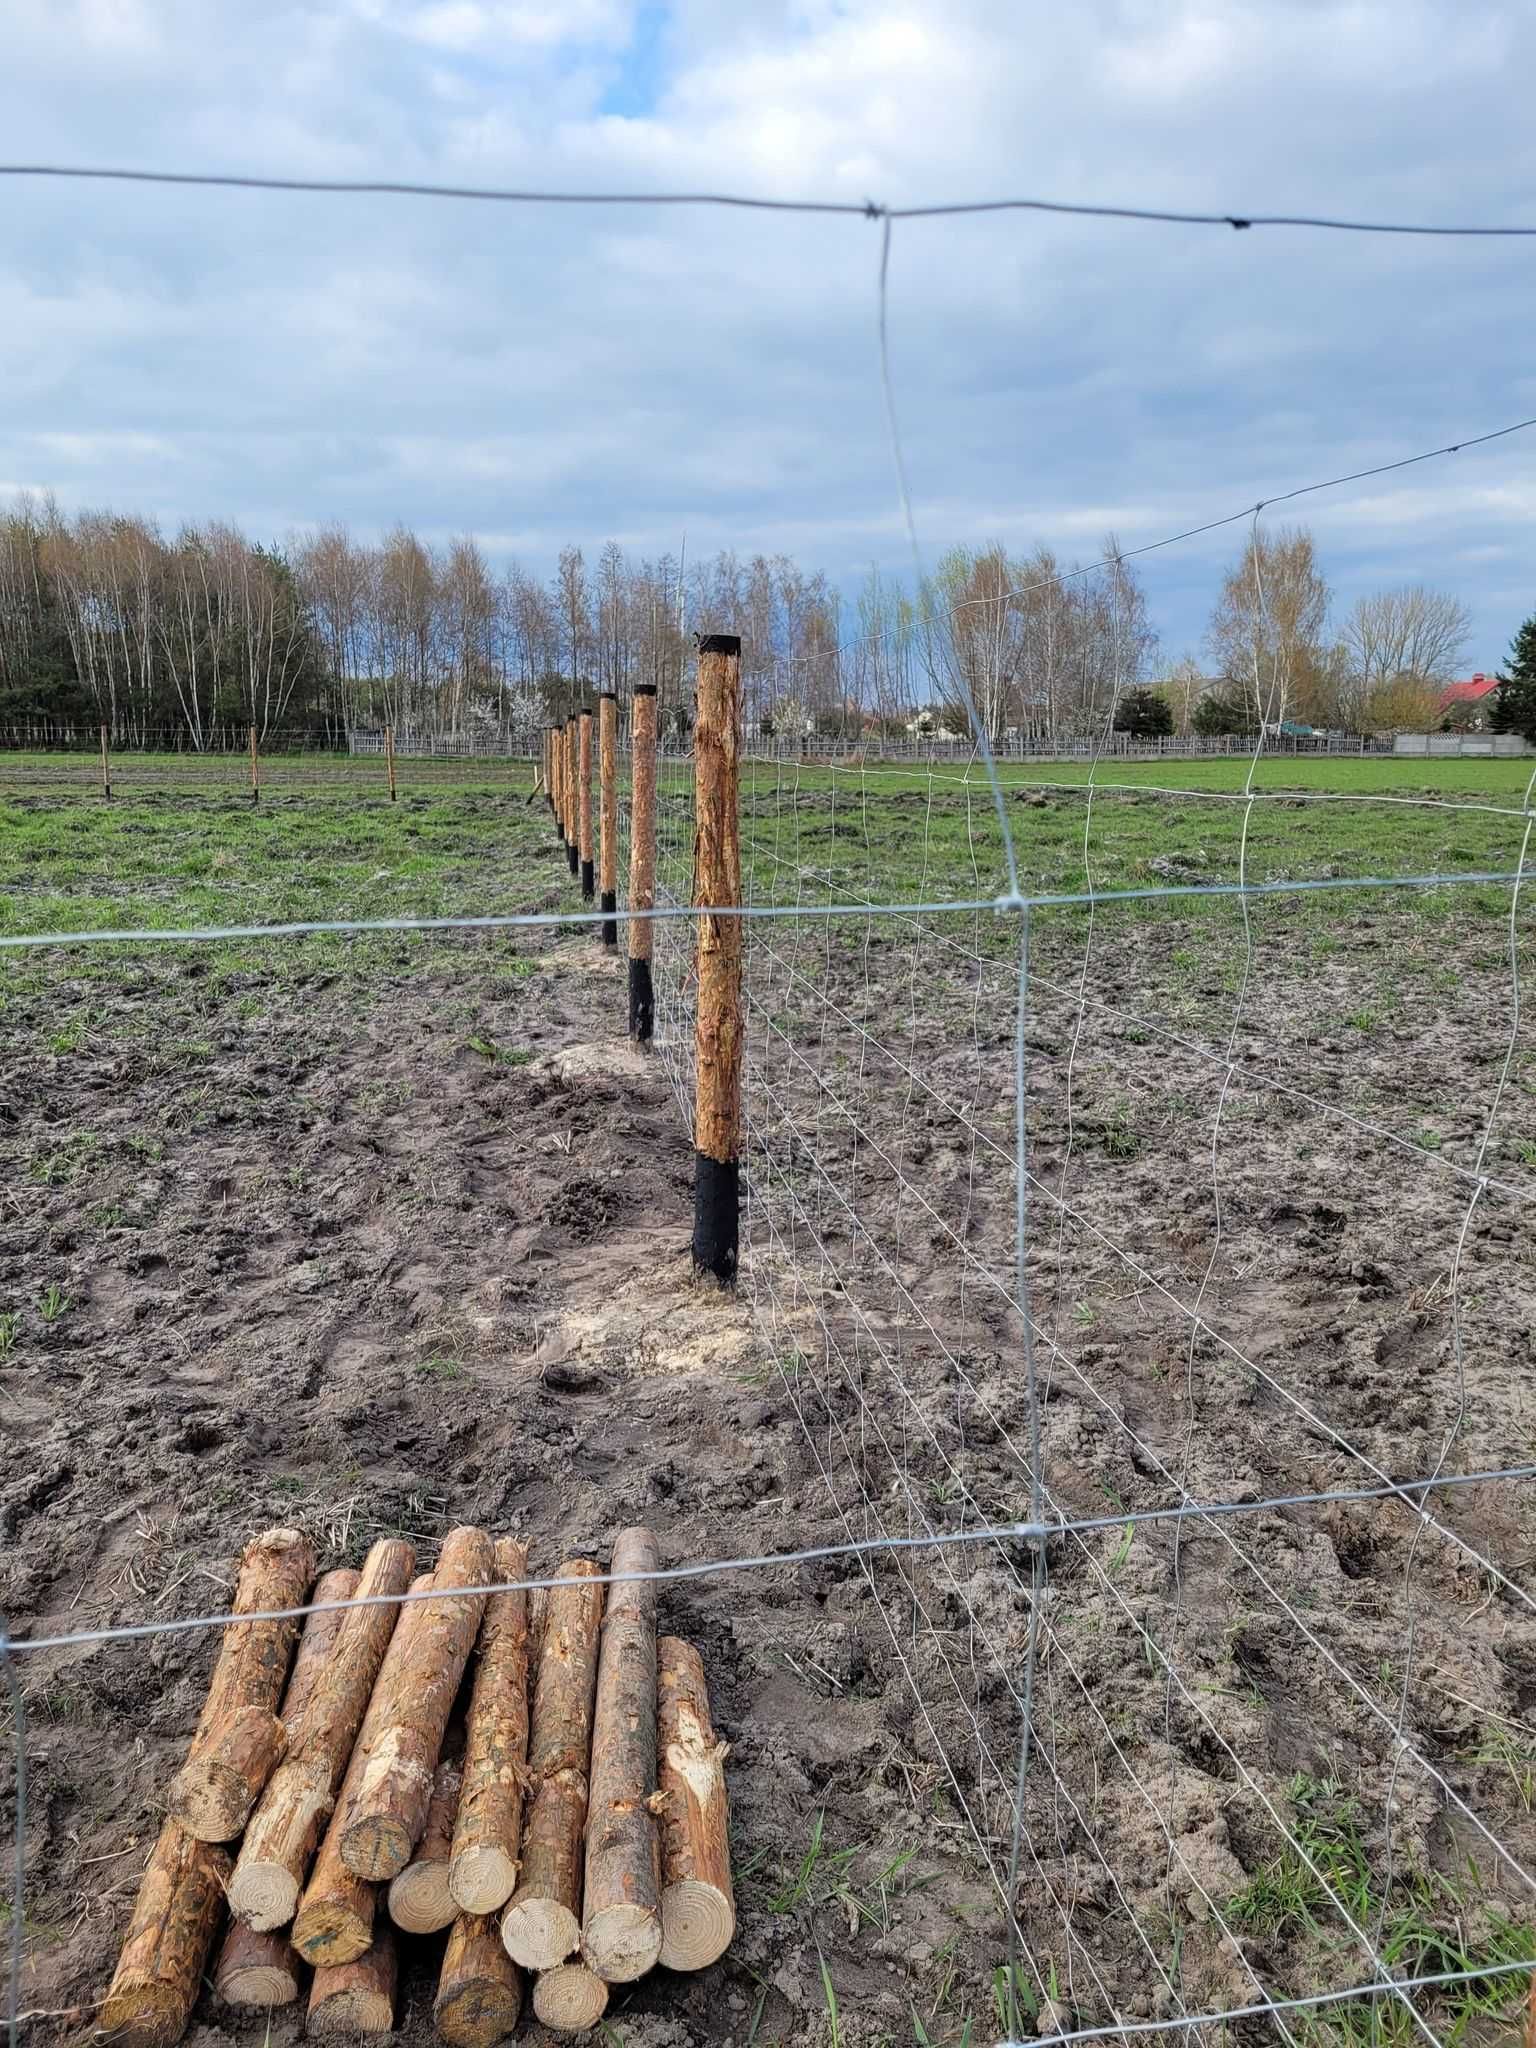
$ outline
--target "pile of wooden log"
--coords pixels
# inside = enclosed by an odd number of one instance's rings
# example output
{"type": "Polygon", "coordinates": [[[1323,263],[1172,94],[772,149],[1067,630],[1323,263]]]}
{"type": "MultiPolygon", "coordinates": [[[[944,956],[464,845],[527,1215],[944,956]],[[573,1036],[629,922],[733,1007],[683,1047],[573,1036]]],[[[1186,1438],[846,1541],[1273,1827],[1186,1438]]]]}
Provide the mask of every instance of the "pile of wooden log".
{"type": "Polygon", "coordinates": [[[217,1996],[231,2007],[267,2009],[297,2001],[309,1967],[308,2026],[318,2032],[388,2033],[396,2023],[397,1931],[412,1938],[446,1933],[433,2012],[440,2035],[463,2048],[487,2048],[516,2029],[530,1973],[534,2014],[555,2031],[581,2032],[603,2016],[611,1989],[652,1969],[699,1970],[722,1956],[734,1932],[724,1758],[713,1732],[702,1660],[687,1641],[656,1635],[655,1580],[658,1544],[649,1529],[624,1530],[615,1543],[607,1600],[600,1566],[580,1557],[563,1562],[547,1591],[483,1591],[528,1578],[527,1547],[462,1526],[445,1538],[434,1573],[413,1579],[414,1551],[402,1540],[378,1542],[361,1568],[316,1575],[311,1544],[295,1529],[269,1530],[243,1553],[233,1612],[253,1617],[225,1626],[204,1711],[167,1798],[168,1817],[147,1867],[100,2025],[123,2048],[170,2048],[186,2030],[227,1901],[228,1922],[213,1975],[217,1996]],[[308,1603],[306,1623],[267,1617],[308,1603]]]}

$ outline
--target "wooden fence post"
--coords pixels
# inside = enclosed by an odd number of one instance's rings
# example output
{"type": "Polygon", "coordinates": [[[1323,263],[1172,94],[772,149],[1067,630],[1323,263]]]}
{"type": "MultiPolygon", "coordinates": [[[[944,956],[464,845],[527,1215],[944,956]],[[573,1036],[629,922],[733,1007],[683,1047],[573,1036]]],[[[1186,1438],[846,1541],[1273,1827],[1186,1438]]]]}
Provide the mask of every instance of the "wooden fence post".
{"type": "Polygon", "coordinates": [[[714,915],[715,910],[738,910],[741,902],[738,784],[741,708],[740,637],[715,633],[700,638],[694,739],[696,798],[696,901],[708,908],[699,916],[697,948],[695,1221],[692,1244],[693,1268],[725,1285],[734,1282],[738,1261],[742,1038],[742,921],[739,915],[714,915]]]}
{"type": "Polygon", "coordinates": [[[573,712],[565,720],[565,832],[569,871],[573,876],[579,874],[578,780],[578,759],[579,749],[577,716],[573,712]]]}
{"type": "Polygon", "coordinates": [[[394,732],[392,727],[386,727],[384,734],[389,793],[391,802],[397,801],[397,783],[394,732]]]}
{"type": "Polygon", "coordinates": [[[580,713],[579,762],[579,806],[581,885],[583,898],[590,901],[595,893],[592,796],[593,790],[593,712],[585,706],[580,713]]]}
{"type": "Polygon", "coordinates": [[[253,805],[259,803],[260,787],[259,755],[257,730],[254,724],[249,727],[250,779],[251,801],[253,805]]]}
{"type": "Polygon", "coordinates": [[[600,701],[599,722],[600,812],[599,873],[600,907],[605,919],[600,928],[601,941],[605,947],[617,947],[618,929],[616,917],[617,899],[618,793],[617,788],[617,692],[604,691],[600,701]]]}
{"type": "MultiPolygon", "coordinates": [[[[649,912],[655,905],[656,837],[656,767],[657,687],[653,684],[635,686],[631,710],[631,843],[628,887],[630,912],[649,912]]],[[[649,916],[631,916],[628,935],[629,1035],[641,1044],[651,1041],[654,1025],[654,995],[652,969],[654,926],[649,916]]]]}
{"type": "Polygon", "coordinates": [[[557,724],[552,726],[549,731],[551,774],[551,804],[555,821],[556,833],[563,847],[566,837],[564,820],[565,798],[563,729],[557,724]]]}
{"type": "Polygon", "coordinates": [[[109,762],[109,734],[108,727],[104,722],[100,728],[101,780],[104,801],[110,801],[112,796],[109,762]]]}

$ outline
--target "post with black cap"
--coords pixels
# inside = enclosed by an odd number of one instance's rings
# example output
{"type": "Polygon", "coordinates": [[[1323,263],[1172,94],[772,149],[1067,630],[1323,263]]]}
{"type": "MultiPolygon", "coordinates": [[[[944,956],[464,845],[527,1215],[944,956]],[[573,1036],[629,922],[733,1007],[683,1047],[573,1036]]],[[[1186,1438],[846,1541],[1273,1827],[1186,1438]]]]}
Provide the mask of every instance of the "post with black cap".
{"type": "Polygon", "coordinates": [[[569,871],[573,876],[579,873],[578,807],[577,792],[578,780],[578,717],[573,713],[566,718],[564,752],[565,788],[564,825],[569,871]]]}
{"type": "Polygon", "coordinates": [[[599,823],[599,874],[600,906],[604,920],[599,929],[602,946],[612,948],[617,946],[617,857],[618,833],[617,744],[618,701],[616,691],[602,692],[599,710],[599,766],[600,788],[599,823]]]}
{"type": "Polygon", "coordinates": [[[581,885],[583,899],[591,901],[595,894],[595,882],[593,840],[593,714],[590,707],[583,707],[580,715],[579,768],[580,783],[579,806],[581,885]]]}
{"type": "Polygon", "coordinates": [[[632,701],[630,730],[631,786],[631,835],[629,881],[629,1035],[638,1043],[649,1043],[654,1029],[654,994],[652,972],[654,925],[648,914],[655,906],[656,838],[657,686],[636,684],[632,701]]]}
{"type": "Polygon", "coordinates": [[[741,882],[738,800],[741,685],[739,635],[714,634],[699,639],[695,746],[697,902],[702,906],[698,928],[696,1045],[696,1187],[692,1254],[695,1271],[727,1285],[735,1281],[738,1259],[742,1041],[742,955],[741,882]]]}

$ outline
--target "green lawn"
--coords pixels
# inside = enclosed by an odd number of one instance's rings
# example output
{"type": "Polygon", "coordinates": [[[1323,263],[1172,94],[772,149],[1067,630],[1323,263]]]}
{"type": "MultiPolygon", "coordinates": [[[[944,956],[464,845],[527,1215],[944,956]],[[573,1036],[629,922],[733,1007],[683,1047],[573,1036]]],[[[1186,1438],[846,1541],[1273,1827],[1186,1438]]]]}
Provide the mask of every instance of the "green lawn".
{"type": "MultiPolygon", "coordinates": [[[[387,802],[374,763],[335,761],[336,778],[324,786],[273,792],[254,807],[237,790],[128,792],[109,804],[81,790],[0,797],[0,933],[561,910],[579,907],[542,800],[528,803],[528,767],[499,764],[496,786],[446,786],[387,802]]],[[[1025,893],[1193,887],[1213,883],[1510,870],[1520,857],[1527,764],[1517,761],[1280,760],[1260,764],[1253,804],[1241,795],[1246,763],[1219,761],[1109,766],[1089,804],[1086,765],[1004,768],[1005,809],[1025,893]]],[[[750,900],[772,904],[993,898],[1007,886],[1003,845],[991,792],[979,770],[747,763],[743,776],[742,841],[750,900]]],[[[676,761],[663,766],[659,807],[662,881],[681,899],[691,890],[692,769],[676,761]]],[[[1508,888],[1481,886],[1372,900],[1416,920],[1508,915],[1508,888]]],[[[306,941],[343,963],[422,957],[422,941],[306,941]]],[[[1115,916],[1234,917],[1230,900],[1175,897],[1126,908],[1115,916]]],[[[1308,921],[1335,921],[1347,906],[1336,894],[1305,899],[1308,921]]],[[[0,761],[0,793],[13,781],[9,756],[0,761]]],[[[11,956],[12,972],[43,956],[11,956]]],[[[243,947],[245,963],[267,949],[243,947]]]]}

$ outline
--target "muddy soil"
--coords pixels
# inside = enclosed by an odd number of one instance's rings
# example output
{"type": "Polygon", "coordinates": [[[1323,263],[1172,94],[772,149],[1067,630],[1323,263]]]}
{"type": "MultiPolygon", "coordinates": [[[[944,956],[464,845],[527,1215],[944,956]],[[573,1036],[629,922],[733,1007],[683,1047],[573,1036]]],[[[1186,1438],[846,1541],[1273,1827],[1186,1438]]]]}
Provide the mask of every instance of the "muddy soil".
{"type": "MultiPolygon", "coordinates": [[[[1506,934],[1485,918],[1436,929],[1372,908],[1323,934],[1284,911],[1255,919],[1250,956],[1237,917],[1194,935],[1176,923],[1042,925],[1033,945],[1024,1050],[1029,1106],[1028,1272],[1047,1516],[1108,1522],[1048,1545],[1020,1902],[1041,2028],[1221,2008],[1371,1980],[1376,1951],[1406,1976],[1536,1955],[1531,1723],[1536,1706],[1536,1490],[1528,1479],[1443,1491],[1426,1519],[1402,1500],[1254,1509],[1237,1516],[1122,1524],[1118,1516],[1188,1503],[1240,1503],[1531,1464],[1536,1436],[1528,1357],[1536,1312],[1536,1067],[1529,1021],[1515,1029],[1506,934]],[[1298,1877],[1311,1895],[1299,1910],[1276,1895],[1298,1877]]],[[[755,932],[748,1104],[754,1123],[755,1242],[788,1274],[781,1305],[819,1325],[794,1391],[851,1527],[949,1534],[1030,1516],[1031,1429],[1014,1248],[1012,1084],[1018,965],[982,919],[873,920],[834,948],[793,928],[755,932]]],[[[913,1732],[999,1869],[1009,1826],[1028,1629],[1030,1563],[1022,1546],[996,1541],[913,1558],[897,1628],[924,1704],[913,1732]]],[[[1506,2039],[1511,2021],[1432,2002],[1424,2008],[1474,2041],[1506,2039]]]]}
{"type": "MultiPolygon", "coordinates": [[[[738,1301],[696,1290],[687,1271],[692,1155],[684,1118],[687,964],[677,927],[660,949],[662,1047],[638,1061],[622,1042],[624,987],[587,937],[540,947],[474,940],[392,980],[205,978],[196,960],[141,959],[115,983],[21,995],[8,1007],[0,1304],[18,1312],[0,1381],[11,1458],[0,1493],[0,1607],[19,1636],[217,1608],[242,1540],[272,1521],[303,1521],[332,1563],[403,1531],[425,1557],[458,1520],[524,1534],[542,1566],[648,1519],[670,1563],[1029,1520],[1032,1428],[1012,1249],[1014,964],[973,919],[753,935],[746,1264],[738,1301]],[[49,1026],[71,996],[97,1018],[83,1046],[51,1050],[49,1026]]],[[[1442,932],[1418,980],[1411,929],[1376,918],[1315,954],[1280,922],[1263,928],[1239,1013],[1230,947],[1191,959],[1174,924],[1099,930],[1087,956],[1094,1007],[1078,1007],[1082,930],[1040,935],[1028,1018],[1030,1263],[1046,1514],[1112,1521],[1048,1544],[1020,1872],[1023,2032],[1206,2009],[1370,1977],[1371,1963],[1325,1890],[1300,1921],[1235,1906],[1281,1868],[1306,1811],[1359,1844],[1372,1945],[1410,1904],[1484,1960],[1529,1943],[1536,1834],[1527,1762],[1536,1696],[1535,1519],[1529,1482],[1446,1491],[1426,1523],[1404,1502],[1259,1509],[1234,1519],[1122,1523],[1131,1511],[1270,1498],[1529,1462],[1536,1430],[1528,1362],[1536,1294],[1524,1198],[1536,1190],[1529,1033],[1521,1036],[1492,1139],[1482,1136],[1510,1039],[1509,977],[1491,927],[1442,932]],[[1260,1082],[1282,1083],[1403,1133],[1396,1145],[1260,1082]],[[1407,993],[1383,1007],[1383,966],[1407,993]]],[[[833,2039],[860,2044],[1000,2036],[1001,1913],[1031,1618],[1031,1547],[1011,1538],[680,1582],[663,1594],[662,1624],[702,1644],[730,1761],[742,1928],[729,1958],[694,1980],[658,1975],[614,1999],[616,2037],[640,2045],[833,2039]]],[[[31,1770],[24,2003],[75,2037],[106,1980],[171,1770],[197,1714],[213,1653],[205,1637],[176,1635],[22,1658],[31,1770]]],[[[408,1960],[401,2031],[429,2039],[432,1950],[408,1960]]],[[[204,2007],[192,2040],[265,2036],[204,2007]]]]}
{"type": "MultiPolygon", "coordinates": [[[[544,1568],[575,1551],[603,1557],[618,1526],[649,1520],[671,1564],[811,1546],[843,1533],[747,1304],[696,1290],[689,1271],[692,1149],[662,1062],[627,1050],[620,971],[585,938],[539,951],[472,942],[436,970],[369,987],[341,977],[206,980],[200,964],[155,955],[109,986],[58,981],[8,1007],[0,1303],[17,1311],[0,1381],[8,1453],[0,1503],[0,1608],[18,1637],[219,1609],[242,1541],[274,1521],[307,1525],[327,1562],[356,1561],[381,1532],[405,1532],[429,1563],[446,1528],[465,1520],[524,1535],[544,1568]],[[94,1019],[87,1044],[50,1051],[56,1018],[85,1002],[94,1019]]],[[[957,1814],[932,1811],[942,1773],[910,1750],[911,1695],[852,1566],[840,1563],[685,1581],[663,1594],[661,1623],[701,1644],[729,1757],[741,1928],[728,1960],[693,1979],[658,1975],[614,1997],[608,2021],[629,2044],[773,2042],[826,2022],[825,1964],[850,2042],[894,2033],[932,1992],[934,1952],[970,1992],[1002,1955],[997,1897],[957,1814]],[[823,1858],[797,1890],[796,1875],[818,1829],[823,1858]]],[[[174,1764],[198,1713],[214,1650],[204,1634],[48,1652],[22,1662],[30,1775],[23,2004],[75,2038],[105,1986],[174,1764]]],[[[429,2040],[436,1944],[420,1943],[406,1963],[402,2036],[429,2040]]],[[[265,2029],[208,2006],[190,2038],[264,2040],[265,2029]]]]}

